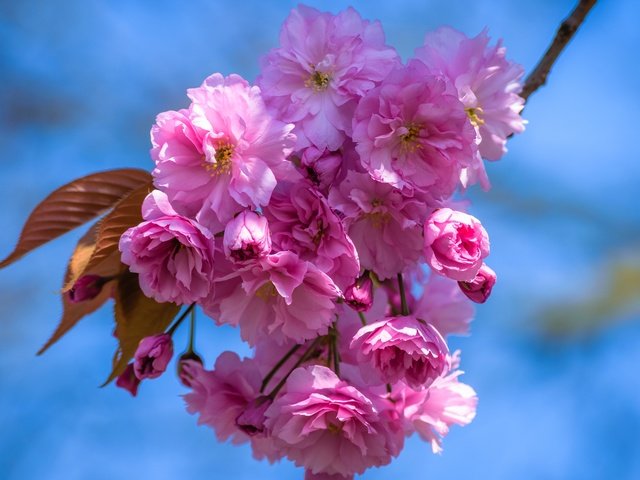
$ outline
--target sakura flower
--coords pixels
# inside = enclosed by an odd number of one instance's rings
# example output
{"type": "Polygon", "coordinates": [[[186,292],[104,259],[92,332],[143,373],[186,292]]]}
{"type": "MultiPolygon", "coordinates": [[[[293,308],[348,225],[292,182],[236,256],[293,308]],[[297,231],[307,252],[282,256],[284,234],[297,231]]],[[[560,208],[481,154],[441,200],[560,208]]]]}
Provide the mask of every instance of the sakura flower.
{"type": "Polygon", "coordinates": [[[345,301],[350,307],[359,312],[364,312],[369,310],[373,304],[373,283],[368,272],[364,272],[366,273],[346,290],[344,295],[345,301]]]}
{"type": "Polygon", "coordinates": [[[356,334],[351,343],[351,349],[358,351],[358,358],[362,363],[371,362],[384,383],[392,383],[403,380],[413,388],[418,389],[429,386],[447,367],[447,360],[448,348],[440,333],[431,325],[413,316],[400,316],[386,318],[380,321],[363,326],[356,334]]]}
{"type": "Polygon", "coordinates": [[[490,245],[487,233],[478,219],[468,214],[447,208],[443,208],[434,212],[428,219],[424,226],[425,257],[432,270],[439,274],[458,281],[472,281],[483,264],[483,259],[489,255],[490,245]]]}
{"type": "Polygon", "coordinates": [[[210,232],[193,220],[177,215],[162,192],[154,191],[145,200],[142,206],[144,222],[127,230],[121,237],[119,243],[122,263],[129,265],[130,271],[138,273],[140,286],[145,295],[161,302],[173,302],[179,304],[190,304],[207,297],[211,292],[213,285],[213,273],[214,239],[210,232]]]}
{"type": "Polygon", "coordinates": [[[271,239],[268,222],[264,216],[259,215],[252,211],[248,210],[244,210],[228,223],[224,231],[223,245],[225,254],[230,260],[241,264],[268,255],[271,251],[271,239]]]}
{"type": "Polygon", "coordinates": [[[358,105],[353,120],[353,138],[363,165],[375,180],[392,185],[410,195],[417,192],[432,204],[447,199],[456,189],[462,169],[470,165],[476,149],[474,130],[452,84],[444,77],[433,74],[422,62],[412,60],[404,67],[396,69],[376,88],[368,92],[358,105]]]}
{"type": "Polygon", "coordinates": [[[496,281],[496,275],[494,271],[484,263],[472,281],[464,281],[458,282],[461,292],[475,303],[484,303],[488,298],[496,281]]]}
{"type": "Polygon", "coordinates": [[[331,191],[329,198],[329,204],[343,215],[347,231],[357,250],[361,267],[374,272],[381,279],[394,277],[420,258],[422,251],[422,231],[419,221],[422,216],[426,216],[424,203],[415,198],[405,197],[390,185],[374,181],[368,174],[350,172],[339,187],[331,191]]]}
{"type": "Polygon", "coordinates": [[[176,209],[183,215],[194,216],[201,210],[210,228],[220,228],[244,207],[258,208],[267,204],[279,175],[284,175],[290,164],[285,159],[291,152],[295,139],[291,132],[293,127],[276,120],[267,112],[258,87],[252,87],[238,75],[223,76],[215,73],[206,79],[202,86],[187,92],[193,103],[188,110],[166,112],[159,115],[151,133],[153,147],[150,154],[156,163],[153,173],[155,186],[165,192],[176,209]]]}
{"type": "Polygon", "coordinates": [[[266,424],[277,447],[298,466],[303,466],[313,474],[340,475],[346,477],[363,472],[366,468],[388,464],[393,456],[398,454],[402,444],[402,436],[389,429],[386,419],[376,408],[371,400],[356,388],[339,379],[333,371],[323,366],[315,366],[296,369],[287,380],[284,393],[278,396],[266,412],[266,424]]]}
{"type": "Polygon", "coordinates": [[[507,60],[506,51],[500,40],[494,46],[489,46],[489,39],[486,29],[474,38],[468,38],[461,32],[449,27],[441,27],[427,34],[423,46],[416,50],[416,57],[422,61],[430,68],[447,76],[455,86],[471,122],[477,128],[480,137],[479,152],[481,156],[490,160],[498,160],[506,151],[506,141],[509,136],[523,131],[525,122],[519,114],[524,105],[524,100],[518,94],[522,88],[520,81],[524,71],[522,67],[507,60]]]}
{"type": "Polygon", "coordinates": [[[146,337],[141,340],[136,350],[134,357],[134,371],[137,378],[141,380],[147,378],[156,378],[164,372],[173,354],[173,344],[171,335],[165,333],[146,337]]]}
{"type": "Polygon", "coordinates": [[[296,123],[295,132],[298,138],[298,149],[313,145],[320,149],[337,150],[351,133],[351,120],[358,101],[365,93],[377,85],[399,61],[396,51],[385,44],[384,34],[380,23],[363,20],[353,8],[349,8],[335,15],[302,5],[294,9],[284,23],[280,36],[280,47],[270,51],[261,61],[262,73],[257,80],[268,106],[279,120],[296,123]]]}
{"type": "Polygon", "coordinates": [[[281,250],[291,251],[299,255],[301,259],[311,261],[321,270],[331,277],[339,287],[344,289],[351,284],[359,274],[360,266],[356,250],[351,240],[347,235],[340,219],[331,209],[326,199],[307,182],[300,182],[295,184],[279,186],[275,191],[271,201],[264,211],[271,230],[273,243],[281,250]]]}

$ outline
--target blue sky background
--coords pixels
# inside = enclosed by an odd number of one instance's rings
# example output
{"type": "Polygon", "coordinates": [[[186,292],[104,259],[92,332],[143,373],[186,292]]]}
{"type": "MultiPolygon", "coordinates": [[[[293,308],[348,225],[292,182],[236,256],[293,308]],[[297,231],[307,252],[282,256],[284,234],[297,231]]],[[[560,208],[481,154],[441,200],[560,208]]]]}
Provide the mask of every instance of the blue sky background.
{"type": "MultiPolygon", "coordinates": [[[[527,132],[511,141],[509,154],[488,170],[495,188],[488,194],[473,190],[473,212],[492,234],[491,264],[500,276],[491,301],[478,309],[472,336],[454,341],[463,351],[464,380],[479,391],[478,417],[469,427],[452,429],[441,456],[431,455],[429,446],[413,437],[391,466],[366,472],[362,479],[484,478],[489,479],[640,479],[640,374],[640,211],[637,201],[640,161],[637,144],[640,80],[638,3],[632,0],[600,1],[552,72],[548,85],[532,96],[526,108],[527,132]]],[[[72,179],[94,171],[127,166],[150,168],[148,131],[159,111],[186,107],[185,91],[213,72],[238,73],[251,80],[257,75],[259,56],[276,44],[279,26],[295,2],[193,0],[148,2],[81,0],[54,2],[0,1],[0,185],[6,202],[1,211],[0,257],[10,251],[29,212],[48,192],[72,179]]],[[[42,357],[33,355],[56,326],[61,309],[56,295],[67,258],[81,231],[62,237],[0,273],[0,479],[12,480],[180,478],[299,479],[303,473],[286,461],[275,466],[253,461],[248,448],[216,443],[213,433],[185,412],[180,394],[185,392],[172,374],[144,384],[137,399],[114,387],[98,388],[108,373],[114,345],[109,307],[87,319],[42,357]]],[[[391,2],[353,2],[364,17],[382,20],[389,41],[407,59],[428,30],[447,23],[473,36],[487,25],[493,38],[503,37],[509,56],[531,70],[575,1],[463,0],[459,1],[395,0],[391,2]]],[[[216,327],[200,316],[197,343],[209,366],[224,349],[246,351],[234,329],[216,327]]],[[[339,1],[311,1],[311,5],[336,11],[350,4],[339,1]]],[[[177,350],[186,332],[177,332],[177,350]]]]}

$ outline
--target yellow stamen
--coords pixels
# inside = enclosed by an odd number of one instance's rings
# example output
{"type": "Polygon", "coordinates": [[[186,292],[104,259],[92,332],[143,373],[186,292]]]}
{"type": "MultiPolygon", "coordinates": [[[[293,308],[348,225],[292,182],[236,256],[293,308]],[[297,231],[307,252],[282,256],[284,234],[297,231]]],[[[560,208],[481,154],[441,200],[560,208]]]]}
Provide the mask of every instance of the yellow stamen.
{"type": "Polygon", "coordinates": [[[255,295],[262,300],[266,302],[271,298],[276,297],[278,294],[276,289],[273,283],[270,281],[263,285],[256,291],[255,295]]]}
{"type": "Polygon", "coordinates": [[[221,142],[216,146],[215,157],[214,155],[215,162],[211,163],[203,159],[203,166],[212,176],[229,173],[231,169],[232,160],[231,160],[234,153],[234,147],[231,143],[225,142],[221,142]]]}
{"type": "Polygon", "coordinates": [[[472,106],[468,108],[464,108],[472,124],[476,127],[482,126],[485,122],[481,117],[483,113],[482,108],[478,107],[473,108],[472,106]]]}
{"type": "Polygon", "coordinates": [[[327,73],[316,70],[312,64],[313,72],[310,76],[305,82],[305,86],[312,89],[317,92],[323,91],[327,89],[331,80],[331,76],[327,73]]]}
{"type": "Polygon", "coordinates": [[[422,127],[418,124],[411,123],[405,126],[407,132],[400,136],[401,144],[401,150],[405,152],[414,152],[418,149],[423,147],[417,141],[422,127]]]}

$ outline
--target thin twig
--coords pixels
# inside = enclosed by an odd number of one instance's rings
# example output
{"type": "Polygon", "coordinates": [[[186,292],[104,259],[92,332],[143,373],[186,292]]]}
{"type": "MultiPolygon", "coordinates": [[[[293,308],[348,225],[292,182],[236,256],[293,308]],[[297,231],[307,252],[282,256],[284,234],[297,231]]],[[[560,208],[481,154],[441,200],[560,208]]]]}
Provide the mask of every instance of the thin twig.
{"type": "Polygon", "coordinates": [[[561,24],[552,43],[534,69],[527,77],[520,95],[526,101],[530,95],[546,83],[547,77],[552,67],[560,54],[566,46],[585,19],[587,15],[596,2],[596,0],[580,0],[578,4],[572,12],[561,24]]]}

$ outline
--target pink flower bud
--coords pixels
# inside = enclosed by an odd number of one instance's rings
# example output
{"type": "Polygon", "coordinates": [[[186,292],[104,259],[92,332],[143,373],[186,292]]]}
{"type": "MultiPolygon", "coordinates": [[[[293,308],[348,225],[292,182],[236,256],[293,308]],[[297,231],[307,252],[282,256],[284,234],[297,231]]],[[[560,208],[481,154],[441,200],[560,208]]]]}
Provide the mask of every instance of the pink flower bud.
{"type": "Polygon", "coordinates": [[[258,397],[246,406],[236,419],[236,426],[250,437],[263,432],[265,428],[264,424],[266,419],[265,414],[272,402],[271,398],[263,395],[258,397]]]}
{"type": "Polygon", "coordinates": [[[117,377],[116,382],[116,386],[124,389],[130,392],[133,397],[137,395],[138,388],[141,381],[136,375],[134,371],[134,367],[133,363],[129,363],[121,375],[117,377]]]}
{"type": "Polygon", "coordinates": [[[77,303],[93,299],[100,294],[104,285],[109,280],[106,278],[98,275],[88,274],[90,275],[85,275],[79,278],[68,292],[68,298],[70,302],[77,303]]]}
{"type": "Polygon", "coordinates": [[[364,312],[369,310],[373,303],[373,283],[367,272],[365,275],[357,279],[355,283],[346,289],[344,296],[346,303],[350,305],[355,310],[359,312],[364,312]]]}
{"type": "Polygon", "coordinates": [[[469,282],[459,281],[458,284],[462,292],[471,300],[476,303],[484,303],[489,297],[497,279],[495,272],[484,263],[473,280],[469,282]]]}
{"type": "Polygon", "coordinates": [[[460,281],[472,281],[483,263],[483,259],[489,255],[490,247],[488,235],[478,219],[465,213],[445,208],[441,208],[432,213],[425,223],[424,228],[425,254],[426,260],[434,272],[452,279],[460,281]]]}
{"type": "Polygon", "coordinates": [[[155,378],[161,375],[165,370],[173,354],[173,346],[170,334],[164,333],[143,338],[140,342],[134,356],[134,371],[137,378],[141,380],[147,378],[155,378]]]}
{"type": "Polygon", "coordinates": [[[177,367],[177,371],[178,377],[181,383],[188,388],[192,388],[193,376],[189,373],[189,369],[184,367],[191,361],[198,363],[199,365],[203,365],[203,361],[201,357],[195,352],[192,351],[183,353],[179,358],[177,367]]]}
{"type": "Polygon", "coordinates": [[[271,238],[267,220],[265,217],[249,210],[244,210],[228,223],[225,228],[223,240],[223,245],[225,254],[231,261],[238,262],[244,262],[250,260],[254,260],[268,255],[271,251],[271,238]]]}

